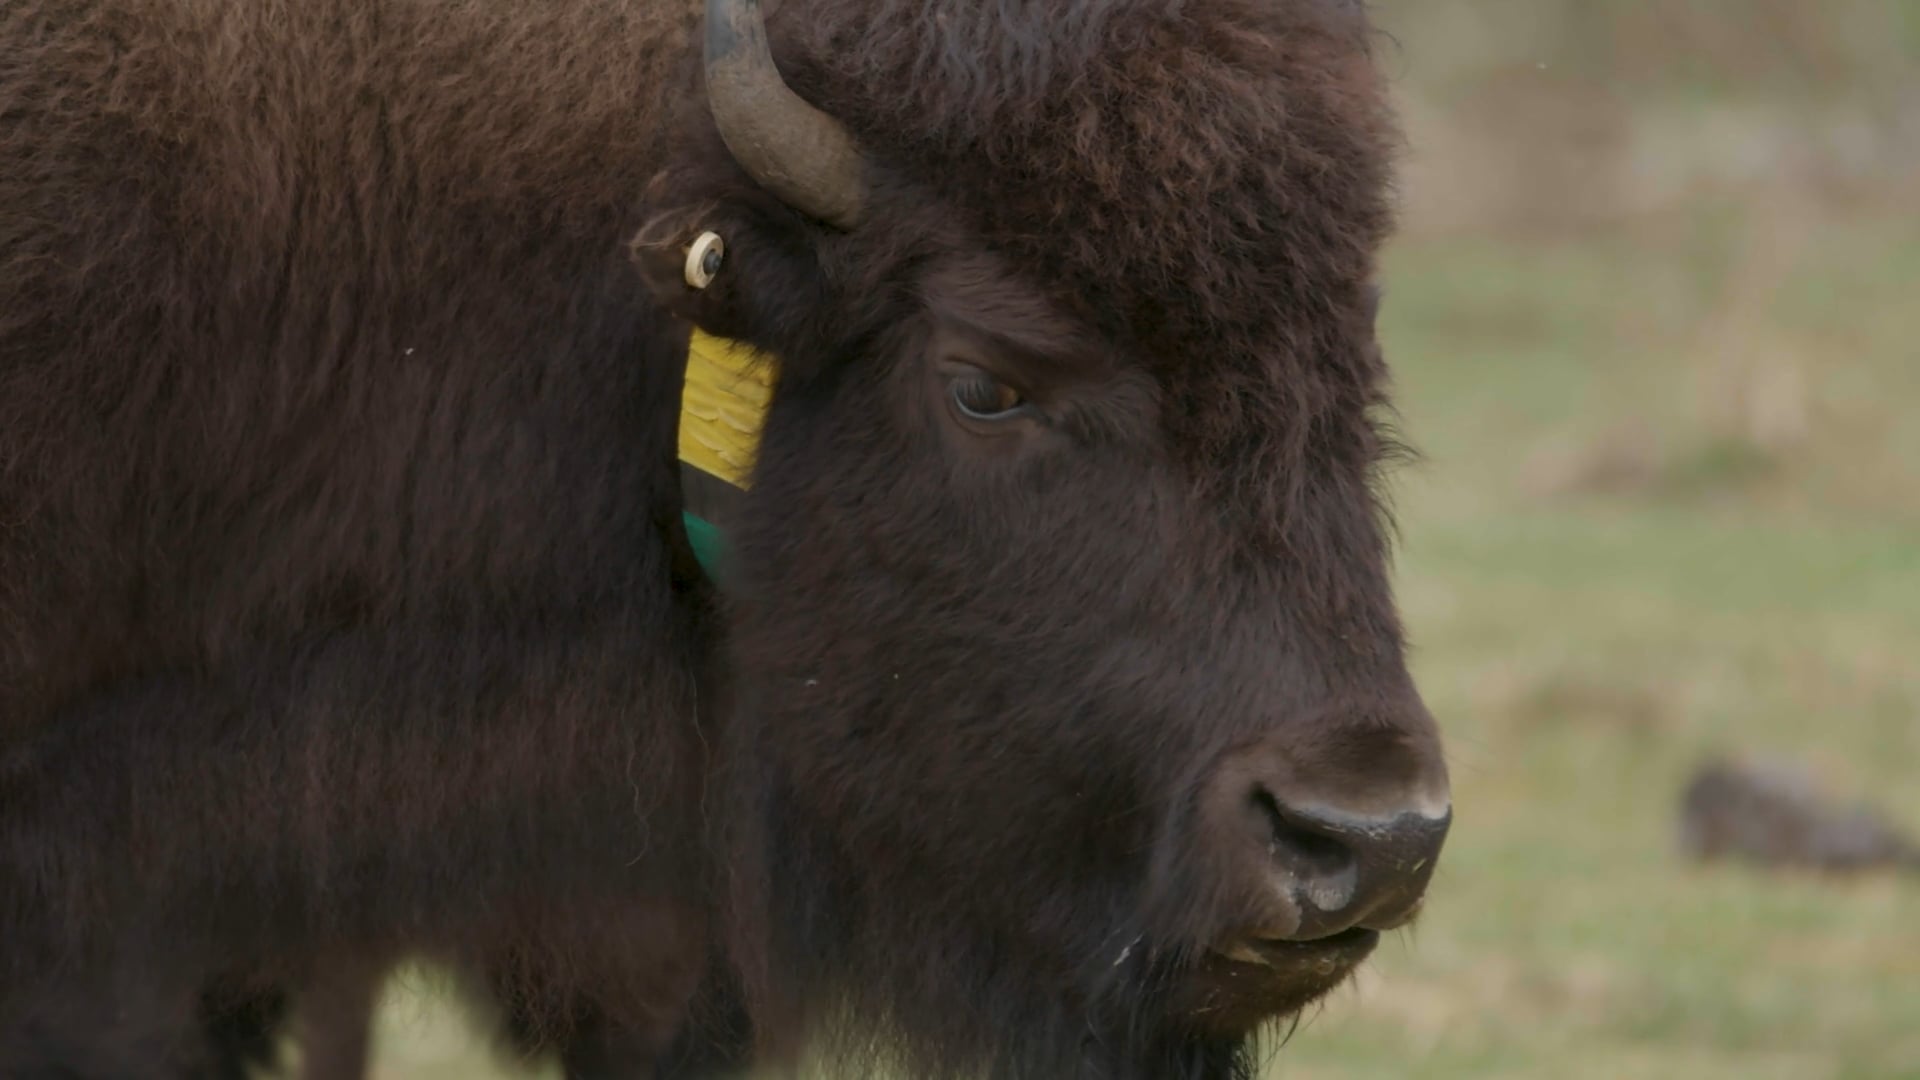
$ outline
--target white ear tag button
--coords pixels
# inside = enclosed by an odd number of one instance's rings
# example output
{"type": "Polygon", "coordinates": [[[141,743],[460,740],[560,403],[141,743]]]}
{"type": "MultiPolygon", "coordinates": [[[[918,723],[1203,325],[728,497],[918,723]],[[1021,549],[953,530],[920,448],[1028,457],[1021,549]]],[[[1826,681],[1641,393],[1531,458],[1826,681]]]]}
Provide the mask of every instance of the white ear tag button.
{"type": "Polygon", "coordinates": [[[725,253],[725,243],[719,235],[710,230],[702,233],[688,249],[684,269],[684,277],[687,285],[696,290],[704,290],[713,282],[724,263],[725,253]]]}

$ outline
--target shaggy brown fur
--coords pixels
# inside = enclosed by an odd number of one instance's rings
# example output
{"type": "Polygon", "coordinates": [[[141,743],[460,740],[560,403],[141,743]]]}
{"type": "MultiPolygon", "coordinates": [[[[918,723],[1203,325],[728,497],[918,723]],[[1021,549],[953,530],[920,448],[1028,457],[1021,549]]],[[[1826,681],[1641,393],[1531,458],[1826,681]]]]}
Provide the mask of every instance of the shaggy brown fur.
{"type": "Polygon", "coordinates": [[[834,234],[767,197],[725,153],[700,99],[693,5],[601,0],[483,7],[435,0],[13,0],[0,15],[0,767],[0,1071],[66,1068],[86,1076],[237,1067],[326,958],[370,967],[420,952],[481,972],[517,1032],[562,1046],[580,1075],[626,1066],[708,1075],[740,1005],[769,1057],[818,1035],[849,1071],[893,1057],[923,1075],[1229,1077],[1249,1071],[1251,1029],[1330,988],[1306,971],[1221,975],[1204,950],[1254,917],[1194,819],[1198,787],[1225,752],[1276,737],[1336,789],[1363,790],[1438,768],[1437,738],[1406,677],[1373,484],[1385,374],[1371,335],[1373,253],[1386,231],[1389,124],[1361,10],[1339,0],[786,0],[769,20],[777,56],[797,90],[847,123],[874,162],[870,221],[834,234]],[[686,319],[780,354],[782,377],[737,543],[738,594],[721,607],[686,551],[672,450],[686,319]],[[1037,413],[989,432],[954,415],[933,361],[954,343],[1034,402],[1037,413]],[[678,283],[678,245],[713,227],[733,253],[716,287],[693,295],[678,283]]]}

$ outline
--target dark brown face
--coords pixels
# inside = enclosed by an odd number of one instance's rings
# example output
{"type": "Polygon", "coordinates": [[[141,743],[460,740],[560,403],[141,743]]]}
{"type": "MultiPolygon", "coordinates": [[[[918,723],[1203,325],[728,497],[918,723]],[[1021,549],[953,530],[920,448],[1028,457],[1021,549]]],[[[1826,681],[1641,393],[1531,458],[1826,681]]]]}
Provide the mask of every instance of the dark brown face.
{"type": "MultiPolygon", "coordinates": [[[[1211,362],[1207,355],[1171,357],[1113,334],[1054,299],[1062,284],[1016,266],[952,223],[966,217],[884,171],[856,201],[860,219],[828,227],[770,196],[706,135],[647,194],[658,215],[635,247],[657,300],[710,332],[745,339],[780,358],[781,373],[753,484],[731,538],[732,743],[738,919],[763,921],[773,984],[891,1025],[923,1060],[976,1058],[1000,1075],[1064,1075],[1096,1063],[1105,1075],[1233,1075],[1245,1035],[1338,986],[1387,931],[1415,917],[1451,818],[1438,732],[1406,673],[1371,478],[1377,452],[1362,387],[1322,412],[1312,438],[1293,438],[1286,416],[1254,417],[1249,438],[1290,440],[1303,448],[1284,470],[1193,452],[1193,403],[1169,372],[1211,362]],[[683,247],[707,228],[726,238],[726,266],[698,291],[682,280],[683,247]],[[1287,521],[1260,512],[1289,490],[1287,521]]],[[[1362,281],[1326,281],[1321,290],[1355,297],[1347,353],[1372,355],[1362,281]]]]}
{"type": "Polygon", "coordinates": [[[1448,826],[1448,788],[1436,733],[1403,668],[1374,505],[1363,474],[1313,476],[1293,552],[1262,550],[1236,531],[1235,507],[1207,500],[1171,441],[1166,396],[1150,365],[1043,302],[1040,290],[980,251],[916,249],[888,288],[841,307],[850,337],[787,342],[754,328],[817,325],[783,299],[758,303],[758,286],[822,273],[812,254],[744,215],[730,219],[728,292],[674,299],[716,332],[746,334],[785,358],[754,484],[735,535],[733,651],[741,710],[736,721],[769,833],[771,906],[805,913],[785,947],[882,987],[887,1009],[911,1009],[922,962],[946,965],[957,986],[998,956],[1038,995],[1132,1014],[1149,998],[1169,1028],[1229,1038],[1305,1005],[1345,979],[1385,931],[1413,918],[1448,826]],[[1347,600],[1334,612],[1325,601],[1328,580],[1347,600]]]}

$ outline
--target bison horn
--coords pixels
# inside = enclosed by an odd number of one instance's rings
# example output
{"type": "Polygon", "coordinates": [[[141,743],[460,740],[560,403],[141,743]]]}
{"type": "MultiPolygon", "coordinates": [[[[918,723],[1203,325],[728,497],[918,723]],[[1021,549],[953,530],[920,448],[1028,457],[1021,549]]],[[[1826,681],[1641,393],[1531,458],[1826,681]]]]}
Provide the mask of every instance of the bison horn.
{"type": "Polygon", "coordinates": [[[708,0],[705,19],[705,76],[709,106],[721,136],[735,159],[757,182],[791,207],[843,230],[853,229],[862,218],[866,194],[864,158],[848,132],[837,121],[801,98],[783,80],[772,57],[758,0],[708,0]]]}

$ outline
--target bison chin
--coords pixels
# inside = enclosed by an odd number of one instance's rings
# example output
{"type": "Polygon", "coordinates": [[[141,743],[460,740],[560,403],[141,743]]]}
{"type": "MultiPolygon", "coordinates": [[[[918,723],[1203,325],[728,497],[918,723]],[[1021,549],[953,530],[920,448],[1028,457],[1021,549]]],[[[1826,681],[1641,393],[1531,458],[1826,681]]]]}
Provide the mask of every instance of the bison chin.
{"type": "Polygon", "coordinates": [[[1219,1037],[1249,1037],[1279,1019],[1293,1017],[1347,981],[1378,944],[1379,932],[1356,928],[1317,942],[1276,942],[1238,945],[1229,954],[1211,950],[1185,974],[1171,1010],[1197,1030],[1219,1037]]]}
{"type": "Polygon", "coordinates": [[[968,903],[984,889],[1032,890],[1034,881],[942,889],[848,862],[824,832],[811,829],[774,782],[732,806],[752,811],[733,820],[732,948],[748,992],[763,1060],[791,1060],[802,1053],[835,1077],[990,1077],[996,1080],[1252,1080],[1292,1017],[1343,983],[1372,950],[1379,935],[1361,929],[1318,943],[1239,946],[1232,957],[1212,948],[1155,949],[1144,936],[1114,928],[1136,925],[1126,896],[1062,895],[1052,901],[1084,912],[1087,936],[1074,942],[1039,941],[968,903]]]}

